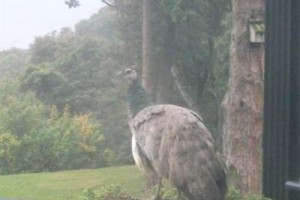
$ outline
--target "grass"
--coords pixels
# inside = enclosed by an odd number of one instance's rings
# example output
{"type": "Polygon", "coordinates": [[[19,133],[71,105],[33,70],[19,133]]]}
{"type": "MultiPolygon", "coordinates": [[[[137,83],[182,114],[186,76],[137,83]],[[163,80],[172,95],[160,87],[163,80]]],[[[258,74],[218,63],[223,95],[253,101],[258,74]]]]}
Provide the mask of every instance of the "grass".
{"type": "Polygon", "coordinates": [[[81,191],[86,188],[99,188],[103,186],[111,184],[118,185],[129,194],[136,197],[141,198],[145,196],[144,189],[145,184],[143,176],[135,166],[122,166],[120,167],[113,167],[88,170],[81,170],[46,173],[23,174],[17,175],[8,175],[0,176],[0,199],[5,198],[17,200],[76,200],[81,191]]]}

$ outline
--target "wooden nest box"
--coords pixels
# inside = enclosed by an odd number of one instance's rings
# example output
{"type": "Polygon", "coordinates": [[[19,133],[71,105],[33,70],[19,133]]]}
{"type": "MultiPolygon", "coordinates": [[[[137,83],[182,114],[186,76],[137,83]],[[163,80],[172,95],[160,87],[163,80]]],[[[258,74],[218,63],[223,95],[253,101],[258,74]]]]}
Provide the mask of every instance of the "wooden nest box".
{"type": "Polygon", "coordinates": [[[257,44],[264,43],[265,37],[265,25],[263,20],[259,19],[252,19],[254,18],[250,19],[249,23],[250,39],[250,43],[255,44],[257,44]]]}

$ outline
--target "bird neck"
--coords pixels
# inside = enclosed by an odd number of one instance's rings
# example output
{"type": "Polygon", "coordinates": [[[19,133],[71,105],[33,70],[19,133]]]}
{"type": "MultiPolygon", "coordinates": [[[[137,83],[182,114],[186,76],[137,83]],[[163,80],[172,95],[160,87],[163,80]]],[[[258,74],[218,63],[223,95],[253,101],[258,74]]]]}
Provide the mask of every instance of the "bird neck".
{"type": "Polygon", "coordinates": [[[132,118],[140,111],[144,108],[150,105],[150,102],[147,94],[143,87],[141,85],[139,81],[140,80],[135,80],[133,81],[132,81],[129,87],[128,94],[128,99],[129,113],[129,117],[132,118]]]}

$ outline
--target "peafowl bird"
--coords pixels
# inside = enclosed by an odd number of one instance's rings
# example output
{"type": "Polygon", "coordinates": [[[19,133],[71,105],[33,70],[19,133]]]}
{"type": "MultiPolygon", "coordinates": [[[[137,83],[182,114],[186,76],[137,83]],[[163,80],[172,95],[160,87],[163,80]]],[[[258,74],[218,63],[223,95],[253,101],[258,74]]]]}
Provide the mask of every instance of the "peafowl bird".
{"type": "Polygon", "coordinates": [[[132,133],[132,153],[136,164],[145,174],[155,175],[158,179],[158,188],[155,196],[155,200],[161,199],[160,194],[161,181],[164,177],[168,179],[173,186],[177,188],[180,199],[182,194],[190,200],[223,200],[226,192],[226,179],[222,161],[216,151],[215,142],[210,133],[203,123],[201,116],[189,109],[174,105],[167,104],[155,105],[151,105],[146,93],[139,81],[135,70],[131,69],[126,69],[118,74],[126,79],[129,83],[128,100],[129,122],[130,129],[132,133]]]}

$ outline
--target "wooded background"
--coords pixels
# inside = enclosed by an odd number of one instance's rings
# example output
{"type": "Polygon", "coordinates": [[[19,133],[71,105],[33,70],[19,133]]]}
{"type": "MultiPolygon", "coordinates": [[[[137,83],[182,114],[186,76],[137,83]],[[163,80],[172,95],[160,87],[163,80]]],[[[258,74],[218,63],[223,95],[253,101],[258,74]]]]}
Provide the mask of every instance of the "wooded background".
{"type": "MultiPolygon", "coordinates": [[[[28,50],[12,49],[0,52],[0,163],[0,174],[11,173],[49,171],[82,168],[90,168],[133,163],[130,151],[130,135],[127,123],[126,102],[126,87],[114,77],[116,72],[125,67],[136,67],[145,88],[154,103],[170,103],[188,107],[201,114],[205,123],[217,141],[219,150],[223,152],[231,175],[237,174],[232,183],[241,189],[243,193],[259,193],[261,189],[261,148],[262,110],[263,46],[253,48],[248,41],[248,20],[256,9],[264,10],[263,0],[195,0],[191,1],[179,0],[114,0],[103,1],[106,5],[89,19],[79,22],[73,30],[67,27],[36,38],[28,50]],[[229,51],[231,43],[231,63],[229,51]],[[229,91],[224,101],[225,91],[229,91]]],[[[77,0],[66,1],[70,7],[80,6],[77,0]]]]}

